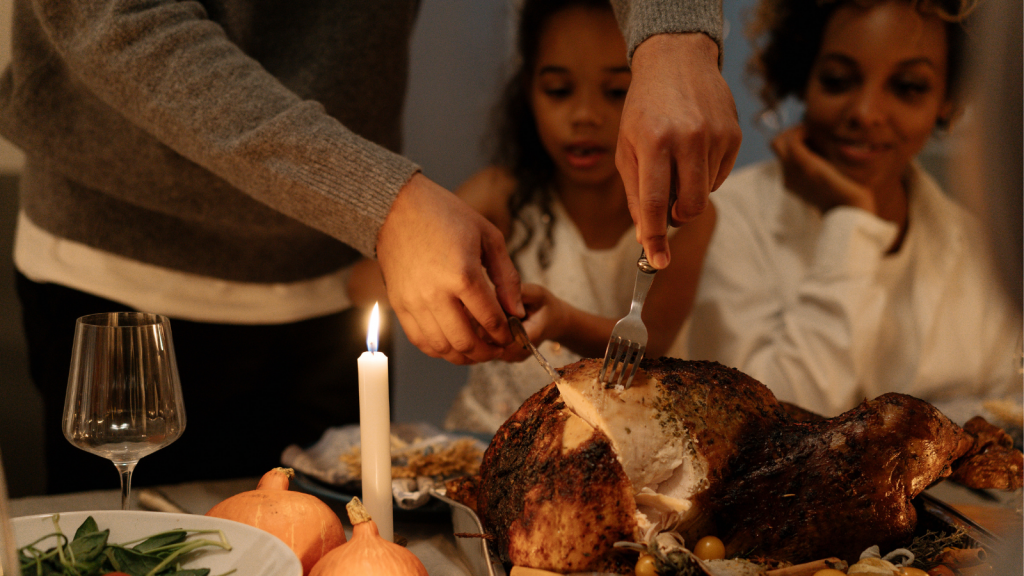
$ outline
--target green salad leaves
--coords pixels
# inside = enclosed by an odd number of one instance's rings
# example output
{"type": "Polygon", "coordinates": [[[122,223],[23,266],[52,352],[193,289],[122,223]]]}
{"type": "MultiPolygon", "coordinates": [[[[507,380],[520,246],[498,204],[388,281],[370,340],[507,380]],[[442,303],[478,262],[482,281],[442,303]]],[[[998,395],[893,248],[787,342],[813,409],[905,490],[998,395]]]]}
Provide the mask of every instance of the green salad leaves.
{"type": "Polygon", "coordinates": [[[221,530],[193,530],[175,529],[123,544],[108,544],[109,529],[101,531],[91,515],[81,524],[70,541],[59,527],[59,515],[55,514],[52,519],[55,531],[18,550],[22,576],[99,576],[112,573],[123,573],[132,576],[209,576],[210,569],[182,569],[181,564],[187,554],[204,547],[215,547],[230,551],[231,547],[221,530]],[[58,544],[44,551],[36,547],[54,537],[58,544]],[[218,534],[220,539],[195,538],[206,534],[218,534]]]}

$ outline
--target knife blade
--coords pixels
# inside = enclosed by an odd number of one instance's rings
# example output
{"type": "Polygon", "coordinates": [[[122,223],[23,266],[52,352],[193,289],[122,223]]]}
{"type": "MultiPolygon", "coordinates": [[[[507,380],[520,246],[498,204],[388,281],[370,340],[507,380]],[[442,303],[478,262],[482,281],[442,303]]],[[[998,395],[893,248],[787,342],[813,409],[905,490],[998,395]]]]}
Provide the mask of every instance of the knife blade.
{"type": "Polygon", "coordinates": [[[525,348],[529,349],[540,364],[547,372],[551,376],[552,380],[556,382],[560,380],[560,376],[534,345],[531,342],[520,319],[511,315],[508,319],[511,332],[516,340],[525,348]]]}

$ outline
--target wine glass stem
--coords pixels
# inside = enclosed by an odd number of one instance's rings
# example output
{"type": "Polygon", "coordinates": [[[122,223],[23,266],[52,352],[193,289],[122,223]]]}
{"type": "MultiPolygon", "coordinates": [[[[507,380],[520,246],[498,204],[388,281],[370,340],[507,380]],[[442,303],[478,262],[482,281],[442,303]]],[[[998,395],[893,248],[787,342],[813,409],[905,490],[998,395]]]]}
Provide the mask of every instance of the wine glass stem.
{"type": "Polygon", "coordinates": [[[132,461],[130,462],[114,462],[120,473],[121,482],[122,510],[130,510],[130,499],[131,479],[132,473],[138,461],[132,461]]]}

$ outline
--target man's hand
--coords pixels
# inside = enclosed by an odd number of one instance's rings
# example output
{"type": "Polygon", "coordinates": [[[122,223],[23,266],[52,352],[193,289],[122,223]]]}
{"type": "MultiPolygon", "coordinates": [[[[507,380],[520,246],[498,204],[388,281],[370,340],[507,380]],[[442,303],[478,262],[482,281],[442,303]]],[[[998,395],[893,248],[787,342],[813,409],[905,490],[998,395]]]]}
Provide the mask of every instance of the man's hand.
{"type": "Polygon", "coordinates": [[[501,232],[456,196],[419,173],[402,188],[378,235],[377,254],[387,289],[388,297],[410,341],[430,356],[444,358],[456,364],[466,364],[490,360],[501,356],[504,348],[513,340],[507,324],[506,312],[522,317],[525,313],[521,299],[519,276],[510,259],[501,232]]]}
{"type": "Polygon", "coordinates": [[[661,34],[647,39],[636,48],[632,62],[632,80],[623,108],[615,161],[624,182],[631,214],[637,230],[637,240],[643,245],[649,260],[657,269],[666,268],[670,259],[667,237],[668,220],[677,225],[695,218],[706,208],[709,194],[720,186],[734,165],[742,137],[732,95],[718,68],[718,48],[713,40],[701,33],[661,34]],[[678,195],[670,216],[668,209],[672,192],[678,195]]]}
{"type": "MultiPolygon", "coordinates": [[[[557,340],[565,327],[567,310],[568,305],[541,285],[528,283],[522,285],[522,297],[527,314],[523,321],[523,325],[529,339],[536,345],[548,340],[557,340]]],[[[518,342],[514,342],[506,348],[501,358],[508,362],[518,362],[533,356],[531,352],[522,347],[518,342]]]]}
{"type": "Polygon", "coordinates": [[[778,157],[783,168],[784,183],[787,188],[824,213],[837,206],[844,205],[858,207],[877,215],[877,207],[874,196],[870,190],[842,174],[836,167],[810,149],[806,143],[806,129],[802,123],[783,132],[772,141],[772,149],[778,157]]]}

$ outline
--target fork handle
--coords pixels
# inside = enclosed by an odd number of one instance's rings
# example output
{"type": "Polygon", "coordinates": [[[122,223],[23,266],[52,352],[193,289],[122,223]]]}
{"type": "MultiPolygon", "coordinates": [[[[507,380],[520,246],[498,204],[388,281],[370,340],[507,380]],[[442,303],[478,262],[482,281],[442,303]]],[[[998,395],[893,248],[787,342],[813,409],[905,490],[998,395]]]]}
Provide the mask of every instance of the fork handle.
{"type": "Polygon", "coordinates": [[[646,257],[644,249],[642,248],[641,254],[639,259],[637,263],[638,269],[643,273],[652,275],[658,271],[651,265],[646,257]]]}
{"type": "MultiPolygon", "coordinates": [[[[641,268],[636,278],[631,307],[631,312],[636,308],[642,308],[644,302],[646,298],[653,281],[655,274],[657,270],[652,267],[650,272],[641,268]]],[[[638,262],[638,267],[641,265],[638,262]]]]}
{"type": "MultiPolygon", "coordinates": [[[[646,257],[644,248],[642,246],[641,254],[637,264],[640,271],[650,274],[654,273],[658,270],[651,265],[646,257]]],[[[676,191],[677,183],[674,181],[676,177],[673,177],[673,183],[670,189],[670,195],[668,209],[667,223],[668,227],[672,227],[672,210],[677,196],[676,191]]]]}

